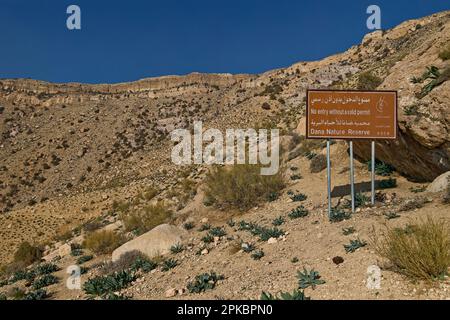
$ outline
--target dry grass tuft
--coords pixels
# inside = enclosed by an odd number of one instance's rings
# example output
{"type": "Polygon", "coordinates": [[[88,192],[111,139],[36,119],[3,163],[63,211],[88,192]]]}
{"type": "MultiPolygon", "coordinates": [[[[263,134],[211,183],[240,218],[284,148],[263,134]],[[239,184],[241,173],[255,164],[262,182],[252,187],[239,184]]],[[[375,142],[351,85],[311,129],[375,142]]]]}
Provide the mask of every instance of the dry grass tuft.
{"type": "Polygon", "coordinates": [[[409,277],[416,280],[433,280],[441,277],[446,274],[450,263],[450,236],[448,224],[441,221],[436,221],[429,217],[423,221],[401,228],[396,228],[386,227],[385,232],[380,235],[376,235],[371,239],[376,251],[380,256],[389,260],[393,265],[396,271],[409,277]]]}
{"type": "Polygon", "coordinates": [[[129,232],[134,232],[139,235],[151,230],[157,226],[164,223],[168,221],[172,215],[172,211],[162,202],[158,202],[154,204],[144,207],[142,211],[125,214],[123,218],[125,230],[129,232]]]}
{"type": "Polygon", "coordinates": [[[285,184],[280,170],[277,174],[270,176],[261,175],[260,170],[261,167],[257,165],[236,165],[229,167],[215,167],[211,172],[207,174],[205,181],[205,198],[212,204],[221,209],[237,209],[241,211],[245,211],[255,206],[262,201],[267,200],[271,194],[277,193],[284,188],[285,184]]]}
{"type": "Polygon", "coordinates": [[[92,233],[88,235],[83,243],[83,246],[97,254],[109,254],[122,244],[124,240],[122,236],[112,231],[103,230],[92,233]]]}

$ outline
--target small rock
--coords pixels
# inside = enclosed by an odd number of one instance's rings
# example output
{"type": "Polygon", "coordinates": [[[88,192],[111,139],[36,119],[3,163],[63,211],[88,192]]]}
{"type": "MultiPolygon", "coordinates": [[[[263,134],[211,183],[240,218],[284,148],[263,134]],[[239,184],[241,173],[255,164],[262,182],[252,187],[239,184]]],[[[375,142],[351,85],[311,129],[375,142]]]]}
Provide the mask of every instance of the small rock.
{"type": "Polygon", "coordinates": [[[168,298],[175,297],[177,294],[177,290],[173,288],[168,289],[165,293],[165,297],[168,298]]]}
{"type": "Polygon", "coordinates": [[[204,249],[201,251],[201,255],[206,255],[210,252],[209,251],[208,249],[204,249]]]}
{"type": "Polygon", "coordinates": [[[203,220],[202,218],[200,222],[203,224],[204,224],[208,223],[209,219],[207,218],[203,218],[203,220]]]}
{"type": "Polygon", "coordinates": [[[277,243],[278,240],[277,239],[272,237],[272,239],[271,237],[268,241],[267,240],[268,244],[273,244],[277,243]]]}

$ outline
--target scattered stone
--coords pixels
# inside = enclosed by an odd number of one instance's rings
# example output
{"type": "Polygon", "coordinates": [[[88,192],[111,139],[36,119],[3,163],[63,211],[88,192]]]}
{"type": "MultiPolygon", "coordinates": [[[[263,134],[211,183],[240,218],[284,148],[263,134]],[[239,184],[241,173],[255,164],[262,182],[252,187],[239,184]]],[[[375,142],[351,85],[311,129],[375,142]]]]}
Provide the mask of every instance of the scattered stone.
{"type": "Polygon", "coordinates": [[[341,264],[345,261],[344,260],[343,258],[339,256],[335,256],[332,260],[334,264],[335,263],[337,265],[341,264]]]}
{"type": "Polygon", "coordinates": [[[278,242],[278,240],[277,239],[272,237],[273,238],[268,239],[267,243],[270,244],[274,244],[278,242]]]}
{"type": "Polygon", "coordinates": [[[177,294],[177,290],[173,288],[169,288],[171,289],[166,290],[165,295],[166,299],[167,298],[175,297],[177,294]]]}

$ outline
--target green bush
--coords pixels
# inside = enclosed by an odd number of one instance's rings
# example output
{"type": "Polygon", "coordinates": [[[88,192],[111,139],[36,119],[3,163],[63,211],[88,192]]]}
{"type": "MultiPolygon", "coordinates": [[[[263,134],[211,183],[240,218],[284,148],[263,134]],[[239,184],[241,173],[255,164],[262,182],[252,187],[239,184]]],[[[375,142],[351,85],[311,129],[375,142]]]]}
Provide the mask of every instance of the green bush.
{"type": "Polygon", "coordinates": [[[294,194],[290,195],[290,199],[294,202],[299,202],[303,201],[307,199],[307,196],[306,195],[302,193],[297,193],[299,194],[294,194]]]}
{"type": "Polygon", "coordinates": [[[171,246],[170,251],[174,254],[180,253],[184,251],[184,247],[183,245],[178,243],[178,244],[171,246]]]}
{"type": "Polygon", "coordinates": [[[378,182],[378,188],[383,189],[388,189],[397,187],[397,180],[394,178],[388,178],[390,179],[385,179],[378,182]]]}
{"type": "Polygon", "coordinates": [[[291,211],[288,215],[289,218],[291,219],[295,219],[307,216],[309,212],[308,211],[305,207],[301,205],[291,211]]]}
{"type": "Polygon", "coordinates": [[[351,213],[348,213],[343,210],[339,208],[332,208],[330,217],[330,221],[333,223],[335,223],[350,219],[351,217],[351,213]]]}
{"type": "Polygon", "coordinates": [[[88,235],[83,243],[83,246],[97,254],[107,254],[111,253],[118,247],[123,243],[123,237],[117,234],[112,231],[103,230],[101,231],[97,231],[88,235]]]}
{"type": "Polygon", "coordinates": [[[200,293],[205,291],[214,289],[218,281],[224,279],[223,275],[218,275],[214,272],[209,272],[211,273],[207,273],[201,274],[196,276],[194,281],[188,283],[187,288],[190,293],[200,293]]]}
{"type": "MultiPolygon", "coordinates": [[[[394,167],[390,165],[379,160],[376,160],[375,163],[375,174],[381,176],[387,176],[391,175],[394,170],[394,167]]],[[[371,171],[371,160],[369,160],[368,163],[368,170],[371,171]]]]}
{"type": "Polygon", "coordinates": [[[60,269],[56,264],[50,263],[45,263],[38,265],[34,270],[37,275],[44,275],[53,273],[60,270],[60,269]]]}
{"type": "Polygon", "coordinates": [[[251,257],[255,260],[259,260],[264,257],[265,254],[264,254],[263,250],[255,250],[251,255],[251,257]]]}
{"type": "Polygon", "coordinates": [[[58,283],[59,279],[56,277],[50,274],[47,274],[37,279],[33,282],[32,286],[34,290],[38,290],[48,286],[54,284],[58,283]]]}
{"type": "Polygon", "coordinates": [[[214,237],[222,237],[226,235],[226,233],[223,227],[215,227],[210,230],[209,229],[209,234],[214,237]]]}
{"type": "Polygon", "coordinates": [[[117,272],[110,275],[102,276],[98,276],[94,278],[90,279],[84,284],[83,289],[86,294],[97,296],[100,296],[118,291],[127,287],[136,279],[134,272],[124,270],[124,271],[117,272]]]}
{"type": "Polygon", "coordinates": [[[44,300],[49,297],[49,295],[45,289],[37,289],[39,290],[32,291],[24,295],[23,300],[44,300]]]}
{"type": "Polygon", "coordinates": [[[222,209],[237,209],[243,211],[247,210],[255,206],[262,201],[268,199],[272,193],[277,193],[284,188],[284,182],[280,172],[274,175],[270,176],[261,175],[261,166],[255,165],[235,165],[229,168],[223,167],[215,167],[211,172],[207,174],[205,181],[205,196],[212,201],[215,206],[222,209]]]}
{"type": "Polygon", "coordinates": [[[272,225],[277,226],[279,226],[285,223],[285,219],[284,218],[280,216],[281,217],[276,218],[272,221],[272,225]]]}
{"type": "Polygon", "coordinates": [[[25,241],[20,244],[18,249],[17,250],[14,255],[14,262],[17,263],[24,265],[22,266],[26,266],[30,265],[35,262],[40,260],[42,257],[43,251],[39,247],[31,245],[30,243],[25,241]]]}
{"type": "Polygon", "coordinates": [[[161,270],[165,272],[170,270],[174,268],[179,264],[177,260],[173,259],[166,259],[168,260],[164,260],[162,264],[162,268],[161,270]]]}

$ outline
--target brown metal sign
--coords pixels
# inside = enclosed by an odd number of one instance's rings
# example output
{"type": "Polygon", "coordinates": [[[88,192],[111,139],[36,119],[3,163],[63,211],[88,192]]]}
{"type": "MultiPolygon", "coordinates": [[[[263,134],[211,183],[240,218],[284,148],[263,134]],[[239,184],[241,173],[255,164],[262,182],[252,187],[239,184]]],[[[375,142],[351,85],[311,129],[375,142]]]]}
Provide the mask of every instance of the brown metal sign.
{"type": "Polygon", "coordinates": [[[326,90],[307,90],[307,117],[306,138],[335,139],[397,139],[397,91],[348,91],[326,90]]]}

